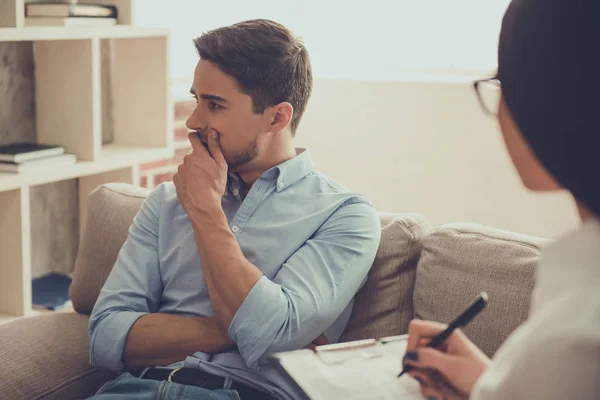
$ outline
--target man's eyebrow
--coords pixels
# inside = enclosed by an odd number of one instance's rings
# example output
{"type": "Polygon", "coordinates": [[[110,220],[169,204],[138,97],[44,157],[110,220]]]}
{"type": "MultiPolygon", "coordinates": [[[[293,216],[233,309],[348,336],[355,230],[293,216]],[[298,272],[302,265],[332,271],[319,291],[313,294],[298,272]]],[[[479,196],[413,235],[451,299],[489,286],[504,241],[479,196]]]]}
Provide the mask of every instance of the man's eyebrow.
{"type": "Polygon", "coordinates": [[[215,95],[209,94],[200,94],[199,98],[206,100],[210,100],[222,102],[226,103],[227,101],[226,99],[215,95]]]}
{"type": "Polygon", "coordinates": [[[198,96],[193,88],[190,89],[190,94],[196,98],[196,99],[200,98],[206,100],[210,100],[222,102],[226,103],[227,101],[226,99],[219,96],[214,95],[210,94],[200,94],[200,96],[198,96]]]}

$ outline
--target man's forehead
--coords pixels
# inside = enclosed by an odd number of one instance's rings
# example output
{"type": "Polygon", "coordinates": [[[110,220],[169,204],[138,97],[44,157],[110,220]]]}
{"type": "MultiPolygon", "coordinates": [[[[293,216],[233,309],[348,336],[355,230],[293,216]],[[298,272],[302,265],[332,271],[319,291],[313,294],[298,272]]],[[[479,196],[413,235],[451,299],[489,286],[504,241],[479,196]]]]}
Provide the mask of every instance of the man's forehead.
{"type": "Polygon", "coordinates": [[[222,72],[216,65],[208,61],[200,60],[197,65],[194,74],[192,89],[199,95],[206,92],[224,97],[234,95],[240,92],[239,88],[235,79],[222,72]]]}

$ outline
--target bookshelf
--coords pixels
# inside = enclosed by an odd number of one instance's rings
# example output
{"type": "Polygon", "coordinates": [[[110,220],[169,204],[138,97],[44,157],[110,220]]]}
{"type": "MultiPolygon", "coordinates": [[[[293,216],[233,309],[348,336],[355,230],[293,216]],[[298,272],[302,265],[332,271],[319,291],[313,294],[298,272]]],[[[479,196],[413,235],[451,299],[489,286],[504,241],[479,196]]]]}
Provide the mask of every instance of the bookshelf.
{"type": "Polygon", "coordinates": [[[119,12],[118,25],[103,27],[24,27],[25,0],[1,0],[0,5],[0,42],[31,41],[34,49],[36,125],[37,142],[64,145],[66,152],[77,155],[78,162],[74,165],[53,168],[41,173],[12,174],[0,173],[0,325],[16,318],[38,314],[31,307],[31,245],[30,188],[38,185],[78,178],[79,215],[80,235],[84,230],[87,208],[87,195],[100,184],[111,182],[138,184],[140,164],[173,157],[173,108],[170,96],[168,30],[135,27],[133,22],[135,0],[93,0],[94,3],[117,5],[119,12]],[[112,99],[112,144],[102,144],[101,58],[101,45],[104,40],[111,40],[113,48],[110,75],[112,99]]]}

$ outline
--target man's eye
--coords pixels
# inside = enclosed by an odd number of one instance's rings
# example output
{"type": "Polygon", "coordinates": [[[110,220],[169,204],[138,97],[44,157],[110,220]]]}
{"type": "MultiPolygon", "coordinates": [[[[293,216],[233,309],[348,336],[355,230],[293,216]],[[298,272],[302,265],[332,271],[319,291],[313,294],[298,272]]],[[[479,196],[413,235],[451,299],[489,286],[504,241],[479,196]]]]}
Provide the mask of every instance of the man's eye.
{"type": "Polygon", "coordinates": [[[209,109],[213,110],[217,110],[223,108],[222,106],[216,103],[211,101],[210,103],[209,101],[209,109]]]}

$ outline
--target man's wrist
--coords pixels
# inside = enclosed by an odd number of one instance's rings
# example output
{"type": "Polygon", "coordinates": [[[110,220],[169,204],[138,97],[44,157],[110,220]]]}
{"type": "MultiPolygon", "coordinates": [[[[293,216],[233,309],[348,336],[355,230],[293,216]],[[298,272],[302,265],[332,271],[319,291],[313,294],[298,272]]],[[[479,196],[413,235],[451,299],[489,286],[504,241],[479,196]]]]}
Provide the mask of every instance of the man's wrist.
{"type": "Polygon", "coordinates": [[[220,204],[213,204],[201,209],[197,209],[188,215],[195,230],[199,233],[203,231],[208,231],[220,226],[228,227],[227,219],[220,204]]]}

